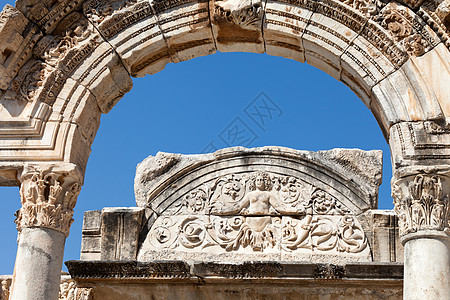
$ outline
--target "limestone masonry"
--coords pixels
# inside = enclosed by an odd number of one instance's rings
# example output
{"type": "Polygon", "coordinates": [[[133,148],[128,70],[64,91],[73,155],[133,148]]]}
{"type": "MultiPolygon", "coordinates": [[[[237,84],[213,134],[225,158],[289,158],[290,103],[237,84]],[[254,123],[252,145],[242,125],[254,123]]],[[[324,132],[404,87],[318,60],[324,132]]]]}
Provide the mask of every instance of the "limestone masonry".
{"type": "MultiPolygon", "coordinates": [[[[86,166],[102,113],[108,113],[132,86],[131,78],[159,72],[169,63],[174,63],[217,52],[247,51],[285,57],[310,64],[348,85],[372,112],[391,148],[393,178],[391,182],[395,213],[376,211],[377,189],[379,178],[379,154],[346,150],[312,153],[276,148],[224,150],[204,156],[160,154],[140,164],[136,184],[138,208],[118,210],[112,209],[87,213],[82,257],[118,260],[117,264],[95,268],[100,262],[92,262],[92,270],[110,270],[111,274],[139,274],[139,265],[125,264],[124,259],[147,261],[143,268],[174,268],[189,278],[193,274],[217,274],[221,268],[200,266],[186,262],[154,266],[150,260],[200,257],[211,264],[220,256],[224,263],[246,261],[247,256],[275,269],[274,274],[292,274],[315,281],[315,274],[339,274],[326,276],[348,278],[344,286],[356,278],[370,275],[350,267],[347,263],[398,262],[404,247],[403,299],[450,299],[450,59],[450,0],[223,0],[17,0],[15,6],[6,5],[0,13],[0,186],[20,186],[21,207],[16,220],[19,236],[14,278],[10,290],[10,299],[54,300],[58,297],[64,240],[69,233],[77,198],[83,184],[86,166]],[[187,169],[216,164],[227,159],[236,166],[227,172],[209,170],[211,178],[196,172],[191,179],[187,169]],[[252,168],[245,159],[239,162],[231,158],[248,155],[257,157],[266,155],[275,168],[252,168]],[[125,220],[135,228],[123,235],[115,233],[125,220]],[[311,265],[292,269],[292,265],[307,257],[311,265]],[[166,183],[172,181],[179,187],[175,191],[166,183]],[[315,164],[321,165],[326,172],[318,172],[315,164]]],[[[378,281],[400,280],[368,266],[378,281]]],[[[80,270],[85,262],[71,262],[74,274],[84,274],[80,270]]],[[[381,285],[374,283],[370,293],[390,297],[377,290],[381,285]]],[[[248,287],[243,284],[237,294],[243,295],[248,287]]],[[[218,286],[212,285],[208,287],[214,296],[218,286]]],[[[171,291],[169,282],[160,289],[171,291]]],[[[283,291],[274,289],[274,295],[283,295],[283,291]]],[[[2,292],[10,281],[2,281],[2,292]]],[[[155,299],[164,296],[155,290],[155,299]]],[[[304,290],[307,296],[318,291],[304,290]]],[[[346,297],[355,292],[350,286],[346,297]]]]}

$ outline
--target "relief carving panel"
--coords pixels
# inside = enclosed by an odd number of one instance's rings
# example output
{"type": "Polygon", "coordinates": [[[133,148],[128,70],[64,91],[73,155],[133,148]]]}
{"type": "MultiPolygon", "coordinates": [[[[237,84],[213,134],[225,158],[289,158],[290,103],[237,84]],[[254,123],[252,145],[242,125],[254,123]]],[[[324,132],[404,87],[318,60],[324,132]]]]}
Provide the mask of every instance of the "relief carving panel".
{"type": "Polygon", "coordinates": [[[168,251],[177,257],[178,252],[201,253],[205,251],[214,255],[222,253],[254,254],[263,253],[278,255],[285,253],[298,256],[313,254],[343,256],[341,255],[355,256],[357,260],[370,260],[370,251],[365,233],[354,214],[338,200],[327,192],[293,176],[286,176],[264,171],[237,173],[222,176],[188,192],[178,201],[172,203],[154,223],[145,240],[138,259],[143,260],[149,259],[155,251],[168,251]]]}

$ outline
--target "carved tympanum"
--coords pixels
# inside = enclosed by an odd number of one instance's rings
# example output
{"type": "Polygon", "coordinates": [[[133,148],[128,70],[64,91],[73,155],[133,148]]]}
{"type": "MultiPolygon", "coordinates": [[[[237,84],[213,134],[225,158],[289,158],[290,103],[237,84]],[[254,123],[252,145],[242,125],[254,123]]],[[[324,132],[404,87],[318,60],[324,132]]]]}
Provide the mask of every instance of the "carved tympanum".
{"type": "Polygon", "coordinates": [[[70,226],[73,221],[73,212],[81,186],[80,181],[75,178],[67,176],[67,173],[62,173],[32,169],[22,174],[20,191],[22,207],[17,213],[16,224],[19,231],[26,227],[44,227],[53,229],[63,232],[66,236],[69,234],[70,226]]]}
{"type": "Polygon", "coordinates": [[[444,231],[450,234],[449,205],[449,200],[448,195],[443,193],[442,176],[424,174],[420,174],[415,176],[397,180],[392,182],[392,195],[394,199],[394,209],[398,215],[399,221],[399,226],[400,234],[404,235],[422,230],[431,230],[444,231]]]}
{"type": "Polygon", "coordinates": [[[358,253],[367,248],[367,240],[363,230],[350,211],[328,193],[295,177],[281,175],[258,171],[249,173],[227,175],[219,178],[209,184],[205,184],[187,193],[179,204],[169,209],[167,214],[156,221],[149,234],[151,244],[157,249],[176,249],[180,250],[197,249],[219,246],[227,252],[245,249],[255,252],[260,252],[271,249],[283,249],[290,252],[303,248],[315,251],[328,251],[333,250],[339,252],[358,253]]]}

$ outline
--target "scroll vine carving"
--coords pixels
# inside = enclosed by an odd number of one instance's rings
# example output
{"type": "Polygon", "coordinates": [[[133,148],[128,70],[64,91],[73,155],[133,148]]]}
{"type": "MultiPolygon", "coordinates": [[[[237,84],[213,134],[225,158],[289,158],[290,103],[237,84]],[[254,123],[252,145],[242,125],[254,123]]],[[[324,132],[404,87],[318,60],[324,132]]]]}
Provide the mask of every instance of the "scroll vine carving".
{"type": "Polygon", "coordinates": [[[35,170],[22,175],[21,180],[22,182],[20,191],[22,207],[16,214],[16,224],[19,231],[26,227],[46,227],[60,231],[67,236],[72,222],[73,211],[81,186],[78,181],[70,180],[62,174],[51,172],[35,170]]]}
{"type": "Polygon", "coordinates": [[[196,216],[190,216],[183,218],[164,217],[162,221],[156,223],[154,228],[150,232],[152,244],[157,249],[203,249],[217,245],[229,252],[241,249],[248,249],[254,252],[262,252],[267,249],[276,249],[280,247],[285,250],[291,252],[302,248],[314,251],[332,251],[351,253],[361,253],[367,246],[367,239],[362,228],[352,216],[336,216],[330,217],[308,215],[301,219],[289,217],[275,217],[271,216],[253,217],[236,216],[223,218],[218,216],[207,218],[196,216]]]}
{"type": "Polygon", "coordinates": [[[11,83],[11,89],[4,95],[8,99],[18,99],[30,102],[34,100],[43,86],[46,78],[48,76],[49,70],[45,64],[41,62],[37,61],[30,61],[20,70],[18,74],[11,83]]]}
{"type": "Polygon", "coordinates": [[[392,187],[392,195],[394,199],[394,209],[398,215],[399,221],[399,226],[400,234],[404,235],[422,230],[433,230],[444,231],[450,234],[450,217],[449,200],[448,195],[443,194],[441,178],[438,176],[420,174],[415,176],[413,181],[406,183],[404,178],[393,182],[392,187]],[[407,183],[407,188],[401,189],[406,185],[407,183]]]}
{"type": "Polygon", "coordinates": [[[209,184],[205,184],[187,193],[179,204],[166,211],[164,216],[156,221],[149,233],[150,243],[157,249],[171,249],[192,250],[218,246],[225,252],[244,250],[254,252],[273,251],[269,249],[283,249],[291,252],[303,248],[313,251],[332,251],[354,253],[362,252],[367,246],[367,240],[363,230],[348,209],[327,192],[292,176],[284,176],[261,171],[252,173],[234,174],[221,177],[209,184]]]}
{"type": "Polygon", "coordinates": [[[300,248],[315,249],[323,251],[328,251],[334,249],[340,252],[355,253],[362,252],[367,246],[367,239],[361,226],[355,222],[355,219],[351,216],[340,217],[337,223],[331,218],[316,216],[308,216],[302,220],[290,219],[286,221],[282,229],[282,240],[281,247],[289,252],[300,248]]]}

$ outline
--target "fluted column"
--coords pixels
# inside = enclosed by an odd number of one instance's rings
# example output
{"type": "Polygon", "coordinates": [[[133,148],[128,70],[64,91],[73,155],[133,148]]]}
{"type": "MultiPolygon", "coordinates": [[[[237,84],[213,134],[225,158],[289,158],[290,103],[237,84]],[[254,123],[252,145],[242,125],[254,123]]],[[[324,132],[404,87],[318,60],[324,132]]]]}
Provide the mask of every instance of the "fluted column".
{"type": "Polygon", "coordinates": [[[25,166],[19,177],[21,183],[20,192],[22,207],[16,214],[16,222],[19,233],[18,246],[10,299],[15,300],[49,300],[58,299],[59,287],[65,240],[69,233],[70,226],[73,221],[73,212],[82,182],[82,177],[74,164],[25,166]]]}
{"type": "Polygon", "coordinates": [[[424,300],[450,299],[450,210],[449,205],[450,183],[449,170],[444,166],[434,166],[432,167],[409,167],[398,169],[392,181],[392,193],[394,200],[395,209],[399,219],[399,229],[405,252],[404,289],[404,299],[411,300],[419,299],[424,300]]]}

